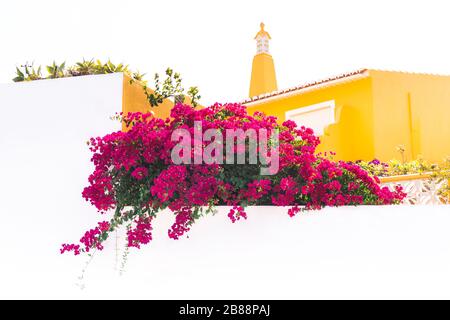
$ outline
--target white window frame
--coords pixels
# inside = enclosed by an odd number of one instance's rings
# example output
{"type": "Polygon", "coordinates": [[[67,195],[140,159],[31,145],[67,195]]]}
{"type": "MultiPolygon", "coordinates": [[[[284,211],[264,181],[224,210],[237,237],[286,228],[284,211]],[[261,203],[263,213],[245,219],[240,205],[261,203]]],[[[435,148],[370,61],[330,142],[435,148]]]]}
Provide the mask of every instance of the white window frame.
{"type": "Polygon", "coordinates": [[[336,117],[335,113],[336,107],[335,100],[327,101],[312,105],[292,110],[286,112],[285,115],[286,120],[290,120],[294,121],[295,118],[304,114],[312,113],[318,111],[327,109],[331,109],[330,116],[328,119],[324,119],[324,123],[328,123],[322,130],[322,132],[318,132],[317,133],[315,129],[315,134],[320,135],[324,135],[324,129],[329,125],[336,123],[336,117]]]}

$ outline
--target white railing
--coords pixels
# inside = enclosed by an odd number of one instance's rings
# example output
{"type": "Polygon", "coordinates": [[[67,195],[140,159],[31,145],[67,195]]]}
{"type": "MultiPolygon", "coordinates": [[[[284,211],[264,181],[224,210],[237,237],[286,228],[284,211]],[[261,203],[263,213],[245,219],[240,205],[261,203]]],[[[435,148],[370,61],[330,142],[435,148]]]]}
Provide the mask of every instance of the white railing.
{"type": "Polygon", "coordinates": [[[392,189],[397,185],[401,185],[407,195],[406,199],[404,201],[405,204],[416,205],[428,205],[449,204],[450,200],[443,196],[439,191],[449,182],[445,181],[439,181],[435,179],[429,174],[414,174],[412,175],[386,177],[381,179],[382,185],[390,187],[392,189]]]}

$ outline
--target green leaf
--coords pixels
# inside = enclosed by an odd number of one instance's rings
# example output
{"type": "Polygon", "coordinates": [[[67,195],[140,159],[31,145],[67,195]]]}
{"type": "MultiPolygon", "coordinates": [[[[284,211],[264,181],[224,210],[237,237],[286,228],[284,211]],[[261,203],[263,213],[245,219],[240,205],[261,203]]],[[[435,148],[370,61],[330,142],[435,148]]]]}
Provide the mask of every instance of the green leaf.
{"type": "Polygon", "coordinates": [[[18,75],[18,76],[23,78],[24,76],[23,71],[22,73],[18,67],[16,67],[16,71],[18,75]]]}

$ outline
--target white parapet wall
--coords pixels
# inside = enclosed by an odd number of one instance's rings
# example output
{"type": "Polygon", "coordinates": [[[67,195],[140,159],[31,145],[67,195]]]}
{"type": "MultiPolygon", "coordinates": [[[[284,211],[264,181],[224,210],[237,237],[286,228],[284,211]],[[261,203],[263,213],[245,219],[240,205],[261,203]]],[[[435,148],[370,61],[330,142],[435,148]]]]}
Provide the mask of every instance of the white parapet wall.
{"type": "Polygon", "coordinates": [[[155,221],[154,242],[141,251],[132,250],[123,276],[118,278],[115,263],[120,264],[124,238],[119,233],[117,252],[114,238],[110,239],[103,253],[97,254],[87,270],[84,291],[75,286],[87,257],[60,256],[59,251],[62,242],[75,242],[100,219],[107,220],[109,216],[101,217],[80,195],[93,168],[89,160],[91,155],[85,143],[91,136],[102,135],[120,129],[120,124],[108,118],[122,108],[122,74],[0,85],[0,108],[3,119],[0,129],[0,255],[0,298],[212,298],[244,298],[450,298],[450,206],[412,206],[331,208],[290,219],[285,208],[262,207],[248,209],[249,219],[235,224],[229,222],[226,208],[220,208],[217,215],[204,218],[194,225],[188,236],[178,241],[168,240],[167,231],[174,217],[166,211],[155,221]]]}
{"type": "Polygon", "coordinates": [[[49,210],[27,206],[27,211],[19,210],[2,219],[2,258],[0,266],[0,297],[55,298],[215,299],[323,299],[450,298],[450,208],[446,206],[427,207],[423,206],[366,207],[331,208],[290,219],[283,208],[249,208],[247,221],[232,224],[226,216],[227,210],[222,207],[217,215],[203,218],[192,229],[188,237],[175,242],[167,237],[167,230],[173,222],[173,216],[165,211],[155,222],[154,241],[140,251],[131,249],[123,276],[119,276],[115,266],[117,261],[120,268],[124,239],[120,236],[117,256],[114,236],[108,243],[104,251],[95,255],[86,272],[82,291],[76,284],[88,257],[59,256],[58,245],[61,240],[78,239],[82,229],[89,226],[85,223],[75,223],[68,210],[55,208],[49,203],[49,210]],[[23,215],[13,219],[14,213],[23,215]]]}
{"type": "Polygon", "coordinates": [[[123,74],[119,74],[87,76],[72,78],[5,84],[0,84],[0,112],[2,119],[0,126],[0,193],[3,201],[0,211],[2,217],[12,215],[16,217],[18,225],[22,222],[22,216],[29,210],[35,213],[26,223],[33,223],[40,219],[46,220],[50,223],[56,219],[69,219],[68,223],[85,223],[87,217],[95,212],[80,197],[82,188],[93,168],[90,163],[91,154],[86,143],[90,137],[100,136],[121,129],[120,123],[109,118],[122,109],[123,74]]]}
{"type": "MultiPolygon", "coordinates": [[[[120,130],[121,126],[119,122],[110,120],[109,117],[122,110],[123,74],[112,74],[8,84],[0,84],[0,113],[1,117],[0,130],[0,251],[2,256],[0,264],[0,283],[5,283],[3,279],[9,277],[20,287],[20,275],[25,276],[34,269],[33,265],[48,261],[49,256],[41,251],[57,253],[59,245],[55,241],[71,229],[85,228],[96,220],[95,211],[81,197],[81,192],[93,167],[90,162],[91,155],[86,144],[89,138],[120,130]],[[28,257],[26,261],[21,259],[28,257]]],[[[10,288],[0,284],[0,296],[6,296],[10,288]]]]}

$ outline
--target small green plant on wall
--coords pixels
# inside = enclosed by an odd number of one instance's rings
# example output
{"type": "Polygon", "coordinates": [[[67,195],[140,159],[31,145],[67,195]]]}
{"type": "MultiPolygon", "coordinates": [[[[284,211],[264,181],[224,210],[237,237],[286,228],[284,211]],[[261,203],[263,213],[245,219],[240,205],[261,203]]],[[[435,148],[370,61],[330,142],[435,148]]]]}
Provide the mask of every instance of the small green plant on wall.
{"type": "Polygon", "coordinates": [[[403,175],[420,174],[425,174],[435,172],[442,170],[441,166],[434,164],[430,164],[420,157],[419,159],[413,161],[405,162],[394,159],[386,163],[382,162],[378,160],[374,160],[369,162],[363,161],[357,161],[357,163],[365,170],[371,173],[372,175],[380,177],[397,176],[403,175]]]}
{"type": "Polygon", "coordinates": [[[138,71],[130,71],[129,66],[122,63],[115,64],[109,60],[104,63],[100,60],[83,60],[75,63],[73,66],[66,67],[66,63],[58,64],[54,61],[51,65],[46,66],[47,75],[43,76],[41,70],[41,66],[36,68],[31,64],[26,64],[16,68],[16,77],[12,80],[16,82],[31,81],[43,79],[51,79],[103,74],[123,73],[130,78],[130,84],[137,83],[142,86],[144,92],[151,107],[156,107],[162,103],[167,99],[173,99],[175,103],[184,103],[188,96],[193,107],[197,107],[201,98],[198,87],[191,87],[185,92],[182,83],[181,75],[168,67],[165,72],[166,78],[161,82],[159,74],[155,75],[154,81],[155,91],[149,90],[147,82],[144,78],[145,74],[142,74],[138,71]]]}
{"type": "Polygon", "coordinates": [[[73,66],[69,68],[68,72],[69,76],[79,76],[96,74],[96,65],[93,59],[88,61],[83,59],[83,61],[79,62],[78,62],[73,66]]]}
{"type": "Polygon", "coordinates": [[[194,107],[198,106],[198,102],[201,97],[199,94],[199,91],[197,87],[190,87],[185,95],[184,91],[185,91],[182,85],[182,79],[180,74],[175,72],[171,68],[167,68],[165,73],[166,77],[162,84],[158,73],[154,76],[155,84],[155,89],[153,93],[149,94],[146,86],[144,89],[148,100],[151,106],[155,107],[162,103],[165,100],[171,98],[173,99],[175,103],[184,103],[187,95],[190,99],[191,105],[194,107]]]}
{"type": "Polygon", "coordinates": [[[48,74],[47,78],[53,79],[57,78],[61,78],[65,77],[65,62],[59,65],[54,61],[52,65],[48,66],[46,66],[46,69],[48,74]]]}
{"type": "Polygon", "coordinates": [[[443,164],[434,172],[433,172],[432,176],[440,182],[444,182],[443,181],[447,182],[444,186],[440,191],[441,196],[446,199],[448,199],[448,203],[450,203],[450,157],[447,157],[443,164]]]}
{"type": "Polygon", "coordinates": [[[128,69],[128,66],[121,63],[120,63],[116,65],[109,60],[106,63],[102,64],[101,61],[97,60],[97,65],[100,75],[101,73],[105,74],[118,73],[122,72],[128,74],[130,73],[128,69]]]}
{"type": "Polygon", "coordinates": [[[16,76],[13,80],[14,82],[31,81],[43,79],[42,78],[41,66],[35,68],[33,63],[29,64],[28,65],[28,61],[26,64],[19,66],[21,67],[16,67],[16,76]]]}

